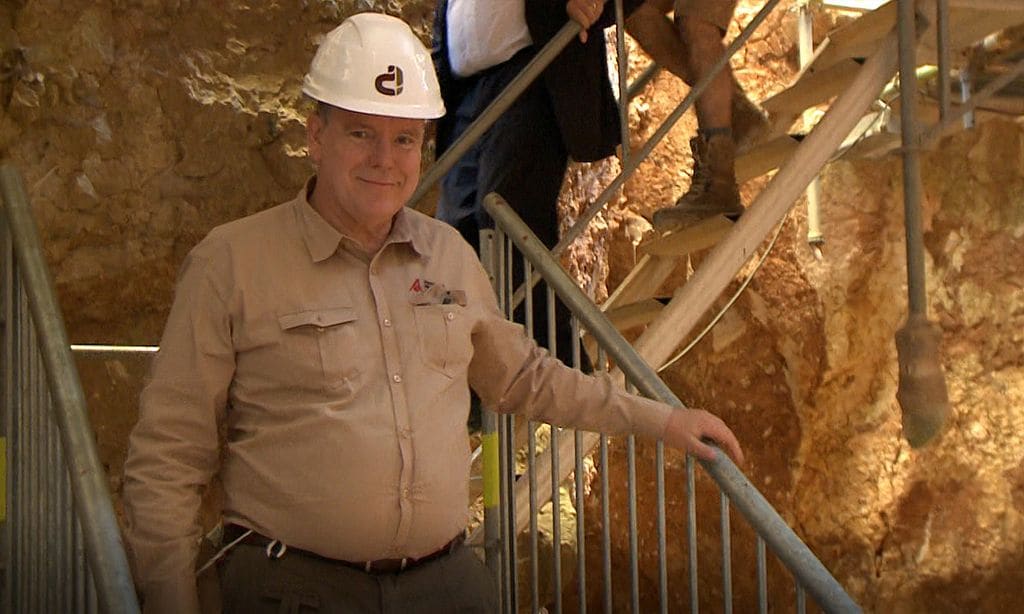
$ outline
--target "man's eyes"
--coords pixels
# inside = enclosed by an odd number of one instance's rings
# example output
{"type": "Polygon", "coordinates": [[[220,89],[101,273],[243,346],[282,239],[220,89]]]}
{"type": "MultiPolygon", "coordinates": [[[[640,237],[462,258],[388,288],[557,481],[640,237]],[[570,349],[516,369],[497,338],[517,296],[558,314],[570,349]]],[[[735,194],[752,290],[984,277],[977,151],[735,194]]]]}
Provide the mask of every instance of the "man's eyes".
{"type": "MultiPolygon", "coordinates": [[[[399,135],[395,137],[393,142],[400,147],[416,147],[420,145],[421,140],[416,136],[411,134],[399,135]]],[[[370,130],[351,130],[347,133],[353,139],[362,141],[371,140],[376,136],[370,130]]]]}

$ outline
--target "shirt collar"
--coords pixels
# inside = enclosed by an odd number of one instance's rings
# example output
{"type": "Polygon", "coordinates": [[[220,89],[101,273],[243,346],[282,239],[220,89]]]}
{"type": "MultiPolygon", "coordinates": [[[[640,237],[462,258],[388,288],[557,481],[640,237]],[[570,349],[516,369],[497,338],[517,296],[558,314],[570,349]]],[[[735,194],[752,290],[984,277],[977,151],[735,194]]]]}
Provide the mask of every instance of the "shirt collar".
{"type": "MultiPolygon", "coordinates": [[[[313,262],[320,262],[327,259],[336,253],[343,240],[351,239],[328,223],[313,207],[308,200],[316,181],[316,175],[308,179],[295,200],[299,216],[300,232],[313,262]]],[[[419,255],[426,256],[426,242],[421,232],[417,232],[413,219],[416,214],[408,211],[404,207],[394,216],[391,230],[384,246],[392,243],[407,244],[419,255]]]]}

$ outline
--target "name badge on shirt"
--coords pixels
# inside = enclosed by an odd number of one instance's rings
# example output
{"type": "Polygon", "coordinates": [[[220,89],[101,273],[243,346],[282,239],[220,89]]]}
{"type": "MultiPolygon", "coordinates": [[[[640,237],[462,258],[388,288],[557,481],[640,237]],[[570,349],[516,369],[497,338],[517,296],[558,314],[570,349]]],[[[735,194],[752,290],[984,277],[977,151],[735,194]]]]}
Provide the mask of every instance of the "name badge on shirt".
{"type": "Polygon", "coordinates": [[[461,290],[448,290],[444,284],[430,282],[417,279],[409,291],[413,294],[410,298],[411,303],[416,306],[431,305],[453,305],[466,306],[467,302],[467,296],[465,291],[461,290]]]}

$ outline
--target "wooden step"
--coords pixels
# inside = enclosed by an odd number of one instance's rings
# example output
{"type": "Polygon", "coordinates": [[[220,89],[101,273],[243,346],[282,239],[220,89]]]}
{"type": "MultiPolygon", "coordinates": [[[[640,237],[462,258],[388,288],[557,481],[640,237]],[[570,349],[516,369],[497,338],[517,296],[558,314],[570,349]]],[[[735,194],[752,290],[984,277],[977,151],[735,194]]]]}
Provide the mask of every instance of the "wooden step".
{"type": "Polygon", "coordinates": [[[741,184],[749,180],[767,173],[777,168],[797,150],[803,135],[792,135],[786,134],[767,141],[737,156],[735,163],[735,171],[737,182],[741,184]]]}
{"type": "Polygon", "coordinates": [[[862,63],[854,58],[843,58],[826,69],[807,74],[801,78],[795,80],[792,86],[765,100],[761,105],[771,117],[789,117],[795,119],[810,107],[823,103],[845,90],[854,79],[862,63]]]}
{"type": "Polygon", "coordinates": [[[649,298],[609,310],[606,314],[609,320],[620,332],[638,326],[644,325],[655,319],[660,311],[664,308],[664,304],[653,298],[649,298]]]}
{"type": "Polygon", "coordinates": [[[609,298],[603,303],[601,309],[607,313],[614,308],[652,297],[677,266],[677,258],[662,256],[644,255],[623,281],[616,288],[609,298]]]}
{"type": "Polygon", "coordinates": [[[691,253],[703,250],[713,246],[733,228],[733,221],[722,215],[718,215],[681,230],[667,233],[641,244],[638,249],[641,253],[656,256],[668,256],[681,257],[691,253]]]}

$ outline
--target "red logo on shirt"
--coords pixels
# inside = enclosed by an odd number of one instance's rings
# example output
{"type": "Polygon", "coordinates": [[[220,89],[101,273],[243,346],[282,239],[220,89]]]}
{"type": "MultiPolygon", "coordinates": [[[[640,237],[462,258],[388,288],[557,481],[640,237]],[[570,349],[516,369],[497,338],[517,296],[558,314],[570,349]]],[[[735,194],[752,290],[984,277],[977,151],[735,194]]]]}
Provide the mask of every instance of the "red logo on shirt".
{"type": "Polygon", "coordinates": [[[434,282],[418,278],[414,280],[414,281],[409,290],[410,292],[419,293],[425,292],[435,285],[434,282]]]}

